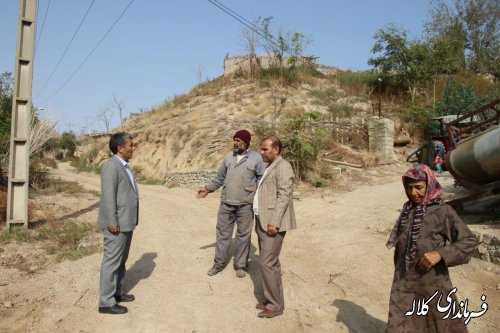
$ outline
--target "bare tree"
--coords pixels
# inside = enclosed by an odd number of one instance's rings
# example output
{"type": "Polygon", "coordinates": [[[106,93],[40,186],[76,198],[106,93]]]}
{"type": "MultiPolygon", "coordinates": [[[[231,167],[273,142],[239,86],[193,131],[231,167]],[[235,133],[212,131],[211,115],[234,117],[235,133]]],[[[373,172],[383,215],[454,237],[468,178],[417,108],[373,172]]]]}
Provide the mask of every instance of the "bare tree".
{"type": "Polygon", "coordinates": [[[284,84],[282,76],[276,78],[272,78],[269,83],[270,85],[271,97],[273,101],[274,107],[274,114],[273,125],[276,127],[280,125],[281,115],[284,108],[287,100],[288,92],[284,84]]]}
{"type": "MultiPolygon", "coordinates": [[[[250,72],[251,76],[255,78],[259,76],[260,70],[260,64],[259,60],[257,56],[257,50],[261,45],[261,36],[257,31],[246,26],[242,26],[240,30],[241,35],[242,39],[240,43],[245,53],[249,55],[250,59],[250,72]]],[[[252,23],[254,27],[260,27],[262,25],[262,21],[261,17],[257,17],[259,18],[254,19],[252,23]]]]}
{"type": "Polygon", "coordinates": [[[48,141],[52,136],[54,134],[57,121],[53,119],[51,115],[46,116],[46,118],[38,121],[34,112],[32,114],[30,129],[30,141],[29,154],[30,164],[33,160],[35,155],[43,149],[46,145],[48,141]]]}
{"type": "Polygon", "coordinates": [[[97,119],[104,125],[106,130],[106,134],[108,134],[110,129],[110,122],[112,114],[112,110],[110,110],[108,106],[104,106],[104,107],[100,109],[100,111],[96,113],[97,119]]]}
{"type": "Polygon", "coordinates": [[[117,109],[120,120],[120,124],[124,123],[123,122],[123,112],[125,105],[126,101],[126,97],[122,99],[118,99],[115,94],[114,96],[113,94],[113,101],[111,102],[111,106],[116,109],[117,109]]]}
{"type": "Polygon", "coordinates": [[[203,65],[199,64],[197,69],[196,72],[197,80],[199,86],[202,83],[203,77],[204,72],[205,68],[203,65]]]}

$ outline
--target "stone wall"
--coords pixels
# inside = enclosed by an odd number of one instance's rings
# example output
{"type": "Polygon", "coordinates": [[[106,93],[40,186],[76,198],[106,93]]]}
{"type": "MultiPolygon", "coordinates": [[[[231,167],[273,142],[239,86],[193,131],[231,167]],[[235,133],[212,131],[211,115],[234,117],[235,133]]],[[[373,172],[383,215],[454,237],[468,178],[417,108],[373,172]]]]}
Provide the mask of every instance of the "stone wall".
{"type": "Polygon", "coordinates": [[[369,151],[376,154],[379,158],[379,164],[385,164],[394,162],[394,122],[389,119],[380,119],[377,117],[371,117],[368,122],[369,146],[369,151]]]}
{"type": "Polygon", "coordinates": [[[496,236],[491,234],[480,232],[475,231],[474,233],[478,239],[479,243],[477,249],[476,257],[478,257],[483,260],[497,264],[500,264],[500,239],[496,236]]]}
{"type": "MultiPolygon", "coordinates": [[[[236,72],[241,71],[246,72],[250,72],[250,68],[253,66],[259,66],[263,69],[268,69],[274,64],[279,64],[277,58],[271,55],[262,55],[255,57],[258,59],[253,58],[249,56],[226,56],[224,59],[224,76],[227,76],[236,72]],[[251,63],[256,60],[256,63],[251,63]]],[[[311,64],[316,66],[314,62],[314,58],[310,57],[298,57],[297,60],[298,63],[304,63],[311,64]]],[[[288,66],[289,61],[290,57],[283,57],[283,65],[288,66]]]]}
{"type": "Polygon", "coordinates": [[[178,172],[168,173],[165,180],[165,186],[178,186],[190,188],[197,188],[202,187],[216,176],[217,172],[213,170],[200,170],[202,171],[184,172],[178,172]]]}

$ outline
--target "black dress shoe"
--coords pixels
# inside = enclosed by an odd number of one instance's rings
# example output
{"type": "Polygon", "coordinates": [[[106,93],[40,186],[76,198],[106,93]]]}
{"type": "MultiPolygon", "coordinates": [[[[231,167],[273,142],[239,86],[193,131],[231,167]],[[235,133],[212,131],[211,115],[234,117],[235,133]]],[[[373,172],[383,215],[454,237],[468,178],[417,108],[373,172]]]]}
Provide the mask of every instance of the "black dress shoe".
{"type": "Polygon", "coordinates": [[[127,313],[128,309],[126,307],[116,304],[110,307],[99,307],[99,313],[114,314],[123,314],[127,313]]]}
{"type": "Polygon", "coordinates": [[[135,299],[134,295],[130,294],[123,294],[120,296],[115,296],[115,300],[118,302],[131,302],[135,300],[135,299]]]}

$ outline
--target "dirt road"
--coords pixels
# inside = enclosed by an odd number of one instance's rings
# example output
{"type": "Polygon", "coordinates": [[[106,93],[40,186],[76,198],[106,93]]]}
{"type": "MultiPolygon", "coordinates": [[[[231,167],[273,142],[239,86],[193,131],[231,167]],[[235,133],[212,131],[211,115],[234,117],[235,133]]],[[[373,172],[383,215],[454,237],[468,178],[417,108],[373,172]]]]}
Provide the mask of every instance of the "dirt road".
{"type": "MultiPolygon", "coordinates": [[[[295,203],[299,228],[286,234],[281,256],[286,306],[284,315],[271,319],[258,319],[254,306],[262,292],[257,264],[256,235],[252,234],[252,250],[249,275],[241,280],[237,278],[230,262],[223,272],[213,277],[206,274],[213,261],[216,215],[219,202],[218,193],[198,201],[193,190],[152,185],[140,185],[140,224],[134,233],[125,287],[136,296],[136,302],[128,303],[129,313],[121,316],[104,315],[97,313],[99,272],[101,253],[74,262],[68,261],[50,266],[46,271],[30,275],[22,275],[15,270],[6,270],[0,274],[0,309],[7,302],[12,307],[1,310],[0,332],[278,332],[384,332],[387,317],[389,292],[393,273],[392,252],[385,247],[389,231],[405,199],[399,178],[395,176],[392,182],[382,185],[361,187],[351,192],[325,196],[318,194],[304,195],[295,203]]],[[[469,299],[469,309],[480,310],[482,293],[486,295],[489,309],[483,317],[473,319],[469,325],[469,332],[499,332],[500,317],[498,309],[500,292],[497,288],[500,272],[499,267],[473,258],[471,264],[451,270],[452,280],[457,287],[459,299],[469,299]]],[[[61,177],[77,181],[88,189],[99,191],[100,181],[97,175],[76,172],[63,163],[55,172],[61,177]]],[[[97,215],[97,208],[87,213],[92,219],[97,215]]]]}

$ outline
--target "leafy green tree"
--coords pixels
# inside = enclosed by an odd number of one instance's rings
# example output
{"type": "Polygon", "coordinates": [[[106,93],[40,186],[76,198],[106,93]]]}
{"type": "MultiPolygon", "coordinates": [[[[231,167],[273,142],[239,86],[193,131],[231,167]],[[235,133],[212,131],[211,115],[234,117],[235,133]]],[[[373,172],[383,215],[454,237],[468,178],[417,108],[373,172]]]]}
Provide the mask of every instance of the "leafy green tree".
{"type": "Polygon", "coordinates": [[[310,169],[312,165],[317,159],[319,150],[323,147],[327,134],[326,129],[309,125],[310,120],[317,120],[319,116],[315,113],[306,113],[288,119],[280,126],[281,138],[284,148],[284,156],[291,161],[293,167],[296,175],[301,179],[306,171],[310,169]]]}
{"type": "Polygon", "coordinates": [[[462,115],[473,111],[482,105],[485,99],[476,95],[472,87],[461,84],[453,81],[449,81],[444,93],[443,99],[438,102],[435,109],[435,114],[439,116],[450,115],[462,115]]]}
{"type": "Polygon", "coordinates": [[[374,35],[375,43],[371,52],[377,56],[369,59],[368,64],[372,65],[380,74],[397,79],[408,89],[411,99],[411,105],[414,106],[418,85],[424,79],[426,74],[424,64],[428,61],[429,55],[429,49],[427,45],[416,40],[409,41],[407,31],[392,24],[391,24],[377,31],[374,35]]]}
{"type": "Polygon", "coordinates": [[[500,77],[499,59],[500,55],[499,27],[500,12],[497,0],[454,0],[453,5],[448,5],[444,0],[435,0],[430,12],[431,19],[425,23],[425,28],[428,35],[433,37],[439,36],[447,39],[456,46],[457,51],[463,46],[463,55],[466,59],[468,69],[478,73],[493,73],[497,78],[500,77]]]}
{"type": "Polygon", "coordinates": [[[267,17],[262,20],[261,26],[261,30],[263,31],[263,37],[261,41],[262,46],[269,55],[274,55],[277,60],[281,69],[283,66],[283,58],[289,47],[284,35],[283,29],[279,29],[277,36],[271,31],[270,27],[273,17],[267,17]]]}
{"type": "Polygon", "coordinates": [[[435,107],[436,99],[436,84],[438,79],[443,75],[447,76],[458,73],[463,67],[462,63],[463,57],[463,52],[462,55],[462,59],[457,58],[457,53],[452,42],[451,44],[448,39],[440,37],[435,37],[431,39],[429,47],[429,56],[424,65],[424,69],[427,75],[431,78],[433,85],[433,107],[435,107]]]}
{"type": "Polygon", "coordinates": [[[268,54],[273,55],[278,60],[280,68],[284,67],[283,59],[286,54],[290,55],[290,60],[289,58],[290,65],[295,66],[299,57],[303,56],[303,51],[311,42],[311,38],[306,36],[301,33],[297,32],[286,31],[281,27],[276,34],[271,31],[271,24],[273,17],[266,17],[261,22],[261,29],[263,32],[264,37],[261,41],[262,46],[268,54]]]}
{"type": "Polygon", "coordinates": [[[70,131],[71,132],[63,132],[61,136],[60,142],[60,146],[62,150],[63,149],[67,151],[69,156],[73,156],[77,146],[77,140],[76,136],[74,132],[70,131]]]}

